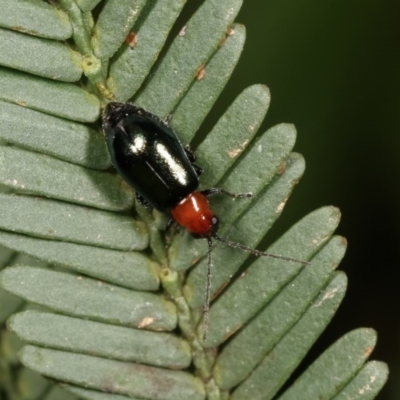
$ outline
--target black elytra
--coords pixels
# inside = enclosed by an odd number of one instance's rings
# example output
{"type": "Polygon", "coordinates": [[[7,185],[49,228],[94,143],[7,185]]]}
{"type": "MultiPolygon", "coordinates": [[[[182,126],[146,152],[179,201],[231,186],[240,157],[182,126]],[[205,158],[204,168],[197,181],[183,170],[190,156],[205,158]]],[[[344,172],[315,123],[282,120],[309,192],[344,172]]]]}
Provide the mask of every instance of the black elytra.
{"type": "Polygon", "coordinates": [[[292,258],[268,253],[253,249],[239,243],[230,241],[217,235],[219,220],[210,209],[207,197],[219,194],[224,194],[233,198],[253,197],[251,193],[234,194],[219,188],[212,188],[202,191],[198,191],[201,168],[194,164],[195,158],[193,153],[183,146],[171,128],[159,117],[129,103],[122,103],[112,102],[107,105],[103,114],[103,128],[112,162],[120,175],[136,192],[138,199],[160,211],[170,213],[172,221],[186,228],[195,238],[207,238],[208,246],[207,278],[203,314],[204,312],[203,341],[207,338],[209,304],[210,306],[212,251],[212,238],[231,246],[259,256],[274,258],[307,265],[307,262],[292,258]]]}
{"type": "Polygon", "coordinates": [[[132,104],[111,102],[106,106],[103,117],[103,130],[107,139],[107,143],[113,165],[122,177],[146,202],[161,212],[167,212],[190,194],[196,190],[199,185],[198,172],[188,156],[186,151],[173,131],[166,123],[156,116],[132,104]]]}

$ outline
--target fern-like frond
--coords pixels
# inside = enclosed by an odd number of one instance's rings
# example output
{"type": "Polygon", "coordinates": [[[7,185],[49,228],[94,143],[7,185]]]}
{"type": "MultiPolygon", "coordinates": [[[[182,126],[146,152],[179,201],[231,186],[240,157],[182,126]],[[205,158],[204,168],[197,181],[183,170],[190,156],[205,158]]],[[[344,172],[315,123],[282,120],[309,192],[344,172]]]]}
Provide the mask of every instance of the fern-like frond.
{"type": "MultiPolygon", "coordinates": [[[[207,340],[202,341],[202,310],[204,299],[207,244],[201,240],[194,240],[187,232],[165,232],[166,216],[136,204],[133,191],[113,172],[100,125],[101,108],[108,100],[129,101],[167,119],[183,143],[190,143],[227,82],[242,51],[245,38],[245,27],[233,22],[241,6],[241,0],[206,0],[170,41],[168,36],[186,2],[182,0],[60,0],[53,2],[30,0],[0,0],[0,214],[0,281],[0,324],[9,319],[1,337],[0,389],[13,399],[73,400],[78,398],[96,400],[273,399],[279,392],[333,316],[344,295],[347,282],[344,274],[335,271],[346,249],[345,239],[334,235],[340,216],[337,209],[326,206],[304,217],[269,248],[269,252],[311,262],[310,267],[275,259],[252,258],[246,253],[216,243],[213,254],[212,302],[207,340]]],[[[280,215],[292,191],[304,172],[304,159],[292,151],[297,133],[291,124],[279,124],[262,133],[258,131],[270,105],[270,92],[264,85],[253,85],[238,95],[195,151],[203,170],[202,188],[220,186],[232,192],[252,192],[255,196],[250,200],[212,199],[213,207],[221,219],[221,236],[256,247],[280,215]]],[[[278,398],[282,399],[373,399],[384,383],[388,372],[384,363],[366,362],[375,344],[375,332],[361,328],[342,337],[324,353],[278,398]]]]}

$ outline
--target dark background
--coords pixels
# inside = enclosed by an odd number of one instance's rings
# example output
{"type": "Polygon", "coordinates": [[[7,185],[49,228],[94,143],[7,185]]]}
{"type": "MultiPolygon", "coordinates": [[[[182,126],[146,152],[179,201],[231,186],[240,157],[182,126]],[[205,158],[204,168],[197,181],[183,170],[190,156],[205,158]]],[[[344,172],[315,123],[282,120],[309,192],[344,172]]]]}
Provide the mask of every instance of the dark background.
{"type": "MultiPolygon", "coordinates": [[[[293,122],[299,131],[295,150],[303,154],[307,163],[306,173],[294,192],[275,230],[276,235],[282,233],[296,221],[311,211],[324,205],[335,205],[342,210],[342,221],[337,232],[347,238],[349,243],[347,254],[340,268],[347,273],[349,280],[348,292],[337,314],[310,354],[308,363],[338,338],[350,330],[360,327],[372,327],[378,331],[378,345],[370,358],[388,362],[391,371],[388,383],[377,398],[381,400],[400,400],[400,293],[399,287],[400,249],[400,94],[400,2],[384,0],[244,0],[244,5],[236,21],[247,27],[247,40],[241,60],[215,109],[220,114],[244,88],[255,83],[266,83],[272,92],[272,101],[262,131],[280,122],[293,122]]],[[[196,8],[201,2],[195,2],[187,5],[196,8]]]]}
{"type": "Polygon", "coordinates": [[[342,220],[337,233],[347,237],[349,244],[347,254],[340,268],[347,273],[349,280],[348,292],[339,311],[311,354],[314,357],[331,343],[349,330],[362,326],[372,327],[378,331],[378,344],[371,358],[386,361],[391,369],[389,382],[378,397],[382,400],[400,399],[400,292],[399,288],[400,266],[400,17],[400,2],[388,0],[246,0],[237,20],[247,27],[247,40],[241,60],[222,99],[232,99],[245,87],[254,83],[266,83],[272,92],[272,102],[263,129],[280,122],[293,122],[299,131],[295,150],[303,154],[306,160],[306,173],[294,193],[277,225],[283,231],[304,215],[323,205],[333,204],[342,210],[342,220]]]}

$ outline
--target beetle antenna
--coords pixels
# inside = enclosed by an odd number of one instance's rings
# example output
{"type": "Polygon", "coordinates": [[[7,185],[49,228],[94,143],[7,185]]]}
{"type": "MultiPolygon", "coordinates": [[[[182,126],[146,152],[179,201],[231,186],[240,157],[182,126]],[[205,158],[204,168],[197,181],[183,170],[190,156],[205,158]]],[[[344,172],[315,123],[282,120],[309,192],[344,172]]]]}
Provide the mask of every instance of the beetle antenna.
{"type": "Polygon", "coordinates": [[[203,341],[205,341],[207,336],[209,321],[209,316],[211,289],[211,281],[212,273],[211,275],[212,261],[212,241],[211,237],[207,237],[208,247],[208,252],[207,273],[206,286],[205,295],[205,299],[203,309],[203,341]]]}
{"type": "Polygon", "coordinates": [[[234,248],[238,248],[249,253],[253,254],[257,256],[262,256],[271,258],[280,259],[291,262],[299,263],[303,265],[310,265],[310,263],[308,262],[293,258],[277,255],[257,250],[236,242],[230,241],[224,238],[222,238],[214,234],[213,236],[215,240],[217,240],[230,246],[234,248]]]}

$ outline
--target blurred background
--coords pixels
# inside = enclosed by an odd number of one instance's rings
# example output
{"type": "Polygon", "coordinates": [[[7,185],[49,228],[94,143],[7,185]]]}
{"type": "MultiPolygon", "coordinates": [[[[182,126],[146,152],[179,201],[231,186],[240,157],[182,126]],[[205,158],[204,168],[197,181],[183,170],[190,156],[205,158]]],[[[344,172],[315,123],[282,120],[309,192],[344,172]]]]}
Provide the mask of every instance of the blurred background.
{"type": "Polygon", "coordinates": [[[349,288],[342,306],[310,356],[310,360],[347,331],[361,326],[372,327],[378,331],[378,344],[371,358],[386,361],[391,369],[388,383],[377,399],[384,400],[400,400],[400,152],[400,2],[389,0],[337,0],[333,1],[307,0],[246,0],[237,20],[247,27],[247,39],[243,55],[222,100],[231,100],[245,87],[254,83],[267,83],[272,93],[271,107],[263,126],[264,130],[278,122],[293,122],[299,131],[295,150],[305,155],[307,168],[303,178],[297,187],[278,223],[276,233],[280,234],[305,214],[323,205],[333,204],[341,209],[342,221],[337,232],[349,240],[348,250],[341,267],[349,276],[349,288]]]}
{"type": "MultiPolygon", "coordinates": [[[[236,21],[246,25],[247,39],[242,57],[226,89],[214,109],[217,113],[209,118],[213,122],[244,88],[255,83],[265,83],[271,90],[273,100],[261,131],[281,122],[292,122],[297,126],[298,138],[295,150],[303,154],[307,165],[305,175],[295,190],[274,230],[274,234],[279,235],[304,215],[319,207],[333,204],[341,209],[342,221],[337,232],[348,239],[348,251],[340,268],[347,273],[349,280],[348,292],[337,314],[306,360],[308,364],[338,338],[350,330],[360,327],[372,327],[378,331],[378,345],[370,358],[388,362],[390,369],[389,382],[377,398],[381,400],[400,400],[400,148],[400,2],[389,0],[246,0],[236,21]]],[[[197,8],[200,2],[189,3],[189,7],[197,8]]]]}

